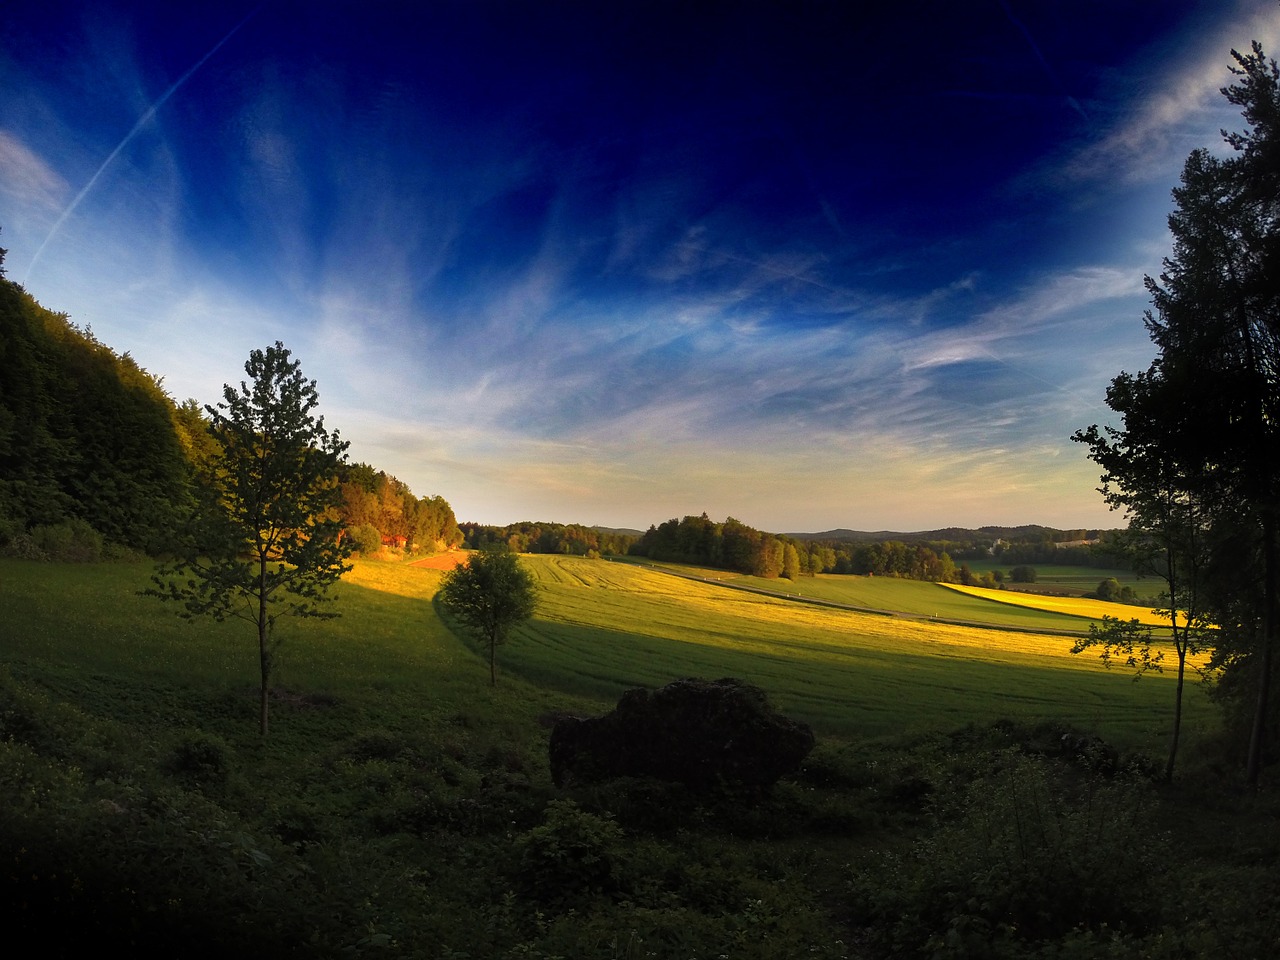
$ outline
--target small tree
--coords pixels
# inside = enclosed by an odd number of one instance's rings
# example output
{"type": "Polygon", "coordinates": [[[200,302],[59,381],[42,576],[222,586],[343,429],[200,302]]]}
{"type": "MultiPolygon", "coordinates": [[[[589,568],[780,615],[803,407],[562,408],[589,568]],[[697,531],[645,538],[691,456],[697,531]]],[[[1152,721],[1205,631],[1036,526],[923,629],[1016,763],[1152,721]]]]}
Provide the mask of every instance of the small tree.
{"type": "Polygon", "coordinates": [[[272,640],[275,621],[282,615],[331,618],[338,614],[320,609],[329,589],[349,568],[350,543],[340,542],[341,522],[338,511],[342,497],[337,475],[348,446],[313,413],[319,401],[315,383],[304,378],[299,363],[278,340],[272,348],[252,351],[244,367],[251,381],[224,387],[224,403],[206,407],[218,451],[203,479],[203,504],[175,562],[158,567],[148,594],[183,604],[183,617],[209,616],[219,621],[234,617],[255,625],[260,659],[260,734],[268,734],[269,690],[277,641],[272,640]]]}
{"type": "Polygon", "coordinates": [[[445,575],[440,592],[441,603],[449,614],[463,623],[468,630],[488,646],[491,685],[496,685],[496,647],[505,641],[512,627],[531,617],[536,607],[536,596],[533,578],[521,565],[515,554],[497,549],[473,554],[467,561],[445,575]]]}

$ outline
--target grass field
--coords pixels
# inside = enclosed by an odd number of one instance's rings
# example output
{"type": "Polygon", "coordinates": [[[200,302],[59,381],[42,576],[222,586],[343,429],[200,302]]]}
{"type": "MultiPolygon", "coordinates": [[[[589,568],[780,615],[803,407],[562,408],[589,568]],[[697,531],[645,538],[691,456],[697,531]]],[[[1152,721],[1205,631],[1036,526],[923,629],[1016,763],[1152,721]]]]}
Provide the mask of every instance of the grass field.
{"type": "MultiPolygon", "coordinates": [[[[198,727],[238,740],[250,733],[258,680],[254,629],[244,622],[181,621],[174,606],[136,595],[149,582],[149,564],[57,565],[0,560],[0,662],[18,679],[29,680],[85,710],[144,730],[169,731],[198,727]]],[[[282,641],[276,680],[282,694],[273,708],[271,749],[287,756],[295,738],[340,738],[365,728],[403,728],[406,724],[447,725],[480,711],[498,719],[499,737],[522,743],[545,735],[528,724],[527,715],[550,710],[595,707],[556,690],[549,694],[517,683],[506,697],[487,689],[485,664],[437,618],[431,603],[442,573],[388,563],[358,562],[337,589],[333,609],[343,615],[334,620],[280,620],[277,632],[282,641]]]]}
{"type": "MultiPolygon", "coordinates": [[[[930,620],[925,597],[973,617],[1014,615],[1016,609],[909,581],[863,582],[861,600],[914,615],[899,617],[805,604],[607,561],[533,555],[522,560],[537,579],[540,610],[499,652],[499,683],[492,689],[483,652],[448,629],[433,603],[443,572],[388,562],[359,562],[337,589],[336,621],[281,621],[282,652],[268,740],[257,735],[257,663],[253,630],[243,622],[182,622],[172,607],[142,596],[149,565],[59,565],[0,560],[0,792],[0,895],[23,907],[8,919],[17,938],[40,936],[55,955],[80,955],[119,943],[136,955],[469,958],[639,958],[772,960],[783,955],[848,960],[850,938],[918,944],[920,956],[955,923],[931,916],[933,875],[987,876],[992,829],[1005,838],[1012,820],[1067,831],[1091,753],[1071,760],[1059,722],[1100,734],[1118,747],[1160,757],[1166,748],[1173,684],[1159,675],[1137,683],[1068,652],[1071,639],[1027,630],[967,627],[930,620]],[[605,712],[623,690],[689,676],[737,676],[762,686],[783,712],[812,722],[819,742],[803,767],[766,795],[693,797],[678,784],[552,785],[547,760],[549,717],[605,712]],[[1023,781],[1032,764],[1048,778],[1023,781]]],[[[1229,907],[1212,925],[1214,955],[1254,955],[1226,948],[1270,934],[1267,918],[1235,913],[1231,891],[1263,889],[1253,863],[1280,849],[1269,808],[1245,817],[1204,807],[1151,789],[1129,795],[1102,784],[1098,814],[1066,837],[1089,855],[1086,873],[1061,875],[1061,844],[1000,882],[1056,909],[1085,882],[1121,904],[1119,920],[1161,903],[1148,889],[1163,876],[1194,877],[1195,909],[1229,907]],[[1168,824],[1191,823],[1199,825],[1189,846],[1159,848],[1169,867],[1129,869],[1168,824]],[[1220,864],[1222,836],[1242,838],[1220,864]]],[[[1196,687],[1189,690],[1183,752],[1209,758],[1216,716],[1196,687]]],[[[1180,899],[1165,912],[1179,924],[1195,910],[1180,899]]]]}
{"type": "Polygon", "coordinates": [[[1055,612],[1092,622],[1100,622],[1105,616],[1125,620],[1135,619],[1144,625],[1155,626],[1168,626],[1168,618],[1156,613],[1148,607],[1134,604],[1124,604],[1078,597],[1059,597],[1005,590],[999,590],[955,584],[944,584],[943,588],[992,603],[1010,605],[1016,608],[1055,612]]]}
{"type": "Polygon", "coordinates": [[[1058,631],[1087,634],[1087,625],[1077,617],[1028,605],[998,609],[948,591],[941,584],[897,578],[832,575],[802,577],[797,581],[761,578],[715,570],[660,563],[648,565],[653,569],[703,579],[707,582],[830,602],[873,612],[901,613],[922,617],[1041,631],[1058,631]]]}
{"type": "MultiPolygon", "coordinates": [[[[539,613],[500,656],[508,669],[541,686],[610,701],[630,686],[655,686],[682,676],[738,675],[767,689],[783,709],[841,736],[875,735],[984,720],[1003,715],[1022,718],[1060,718],[1129,743],[1154,742],[1166,733],[1173,689],[1162,675],[1134,685],[1120,671],[1107,672],[1089,655],[1070,655],[1071,639],[1028,631],[990,630],[813,606],[674,577],[645,567],[559,557],[525,557],[541,588],[539,613]]],[[[963,618],[1006,625],[1022,611],[951,593],[936,585],[899,580],[830,579],[827,586],[859,585],[872,591],[858,596],[882,609],[940,609],[963,618]]],[[[1027,611],[1026,623],[1060,623],[1068,617],[1027,611]]],[[[1189,706],[1196,715],[1208,710],[1193,689],[1189,706]]]]}
{"type": "MultiPolygon", "coordinates": [[[[1006,588],[1019,591],[1070,596],[1078,596],[1095,591],[1099,583],[1106,579],[1116,579],[1120,584],[1132,587],[1137,596],[1155,598],[1162,589],[1162,581],[1149,577],[1141,578],[1126,568],[1099,568],[1060,564],[1029,564],[1036,570],[1037,576],[1036,582],[1030,584],[1006,582],[1006,588]]],[[[968,561],[968,566],[976,575],[1000,570],[1007,576],[1015,564],[1004,563],[993,560],[981,561],[968,561]]]]}
{"type": "MultiPolygon", "coordinates": [[[[1167,730],[1172,688],[1164,675],[1133,684],[1121,670],[1105,671],[1091,655],[1071,656],[1070,638],[1036,633],[1079,619],[970,597],[936,585],[900,580],[836,577],[801,581],[800,586],[840,602],[1001,625],[995,630],[826,608],[700,583],[637,566],[565,557],[530,556],[523,559],[539,582],[539,611],[498,655],[502,682],[545,709],[603,710],[630,686],[656,686],[683,676],[739,676],[765,688],[781,708],[841,737],[875,736],[1001,717],[1060,718],[1132,744],[1160,741],[1167,730]]],[[[0,623],[7,625],[4,658],[14,670],[39,672],[42,683],[76,698],[93,698],[93,677],[139,690],[125,699],[140,720],[193,723],[211,709],[220,715],[251,708],[256,661],[245,623],[181,622],[171,607],[138,595],[150,568],[130,565],[59,566],[0,563],[6,587],[0,594],[0,623]]],[[[278,682],[285,688],[340,701],[341,722],[372,723],[385,707],[398,709],[430,688],[433,711],[463,710],[484,673],[482,656],[442,625],[431,603],[441,572],[373,561],[358,564],[338,590],[339,620],[282,623],[283,649],[278,682]]],[[[1187,698],[1193,722],[1210,709],[1194,687],[1187,698]]]]}

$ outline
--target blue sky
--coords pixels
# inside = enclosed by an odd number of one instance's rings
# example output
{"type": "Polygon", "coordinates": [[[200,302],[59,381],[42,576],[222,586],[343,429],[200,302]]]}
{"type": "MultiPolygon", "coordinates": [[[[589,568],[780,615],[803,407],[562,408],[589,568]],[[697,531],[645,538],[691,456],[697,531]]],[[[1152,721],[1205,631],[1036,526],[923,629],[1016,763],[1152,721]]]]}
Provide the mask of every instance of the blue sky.
{"type": "Polygon", "coordinates": [[[1071,432],[1109,417],[1103,394],[1112,376],[1150,363],[1142,280],[1168,251],[1169,194],[1187,154],[1242,122],[1221,96],[1233,48],[1280,47],[1280,6],[1270,0],[995,0],[897,4],[894,12],[867,13],[856,3],[399,3],[125,4],[10,1],[0,22],[0,232],[9,278],[158,375],[175,398],[215,402],[253,349],[281,339],[318,383],[326,421],[351,441],[351,456],[396,474],[420,495],[442,494],[462,519],[499,524],[527,519],[638,527],[701,511],[779,532],[1041,523],[1061,527],[1119,526],[1095,490],[1098,473],[1071,432]]]}

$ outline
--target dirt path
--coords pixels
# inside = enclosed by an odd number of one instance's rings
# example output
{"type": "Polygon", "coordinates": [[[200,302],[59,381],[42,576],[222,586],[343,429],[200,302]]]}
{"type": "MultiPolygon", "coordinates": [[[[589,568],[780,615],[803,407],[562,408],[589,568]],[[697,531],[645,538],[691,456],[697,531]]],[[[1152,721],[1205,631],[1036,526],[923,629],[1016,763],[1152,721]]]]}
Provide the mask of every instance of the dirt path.
{"type": "Polygon", "coordinates": [[[436,554],[413,562],[408,565],[426,569],[451,570],[464,562],[469,554],[462,551],[451,551],[443,554],[436,554]]]}

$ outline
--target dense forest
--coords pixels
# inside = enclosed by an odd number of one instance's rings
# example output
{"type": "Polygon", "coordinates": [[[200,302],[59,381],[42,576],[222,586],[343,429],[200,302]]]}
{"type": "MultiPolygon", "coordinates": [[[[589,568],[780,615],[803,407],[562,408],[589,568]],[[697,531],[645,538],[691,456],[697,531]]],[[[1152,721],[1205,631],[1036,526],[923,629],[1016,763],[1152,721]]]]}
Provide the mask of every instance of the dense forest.
{"type": "MultiPolygon", "coordinates": [[[[167,553],[185,514],[194,506],[193,487],[202,468],[215,460],[218,453],[204,409],[194,399],[175,404],[159,377],[142,368],[128,353],[119,354],[63,314],[45,309],[19,285],[0,277],[0,553],[38,558],[81,560],[167,553]]],[[[459,546],[463,539],[450,505],[440,496],[416,498],[405,483],[367,464],[347,464],[342,475],[344,522],[362,552],[390,549],[431,551],[459,546]]]]}
{"type": "Polygon", "coordinates": [[[411,552],[430,552],[459,546],[464,538],[451,507],[441,496],[415,497],[407,485],[393,476],[362,463],[346,466],[342,480],[344,515],[348,533],[355,537],[363,553],[387,547],[411,552]]]}

